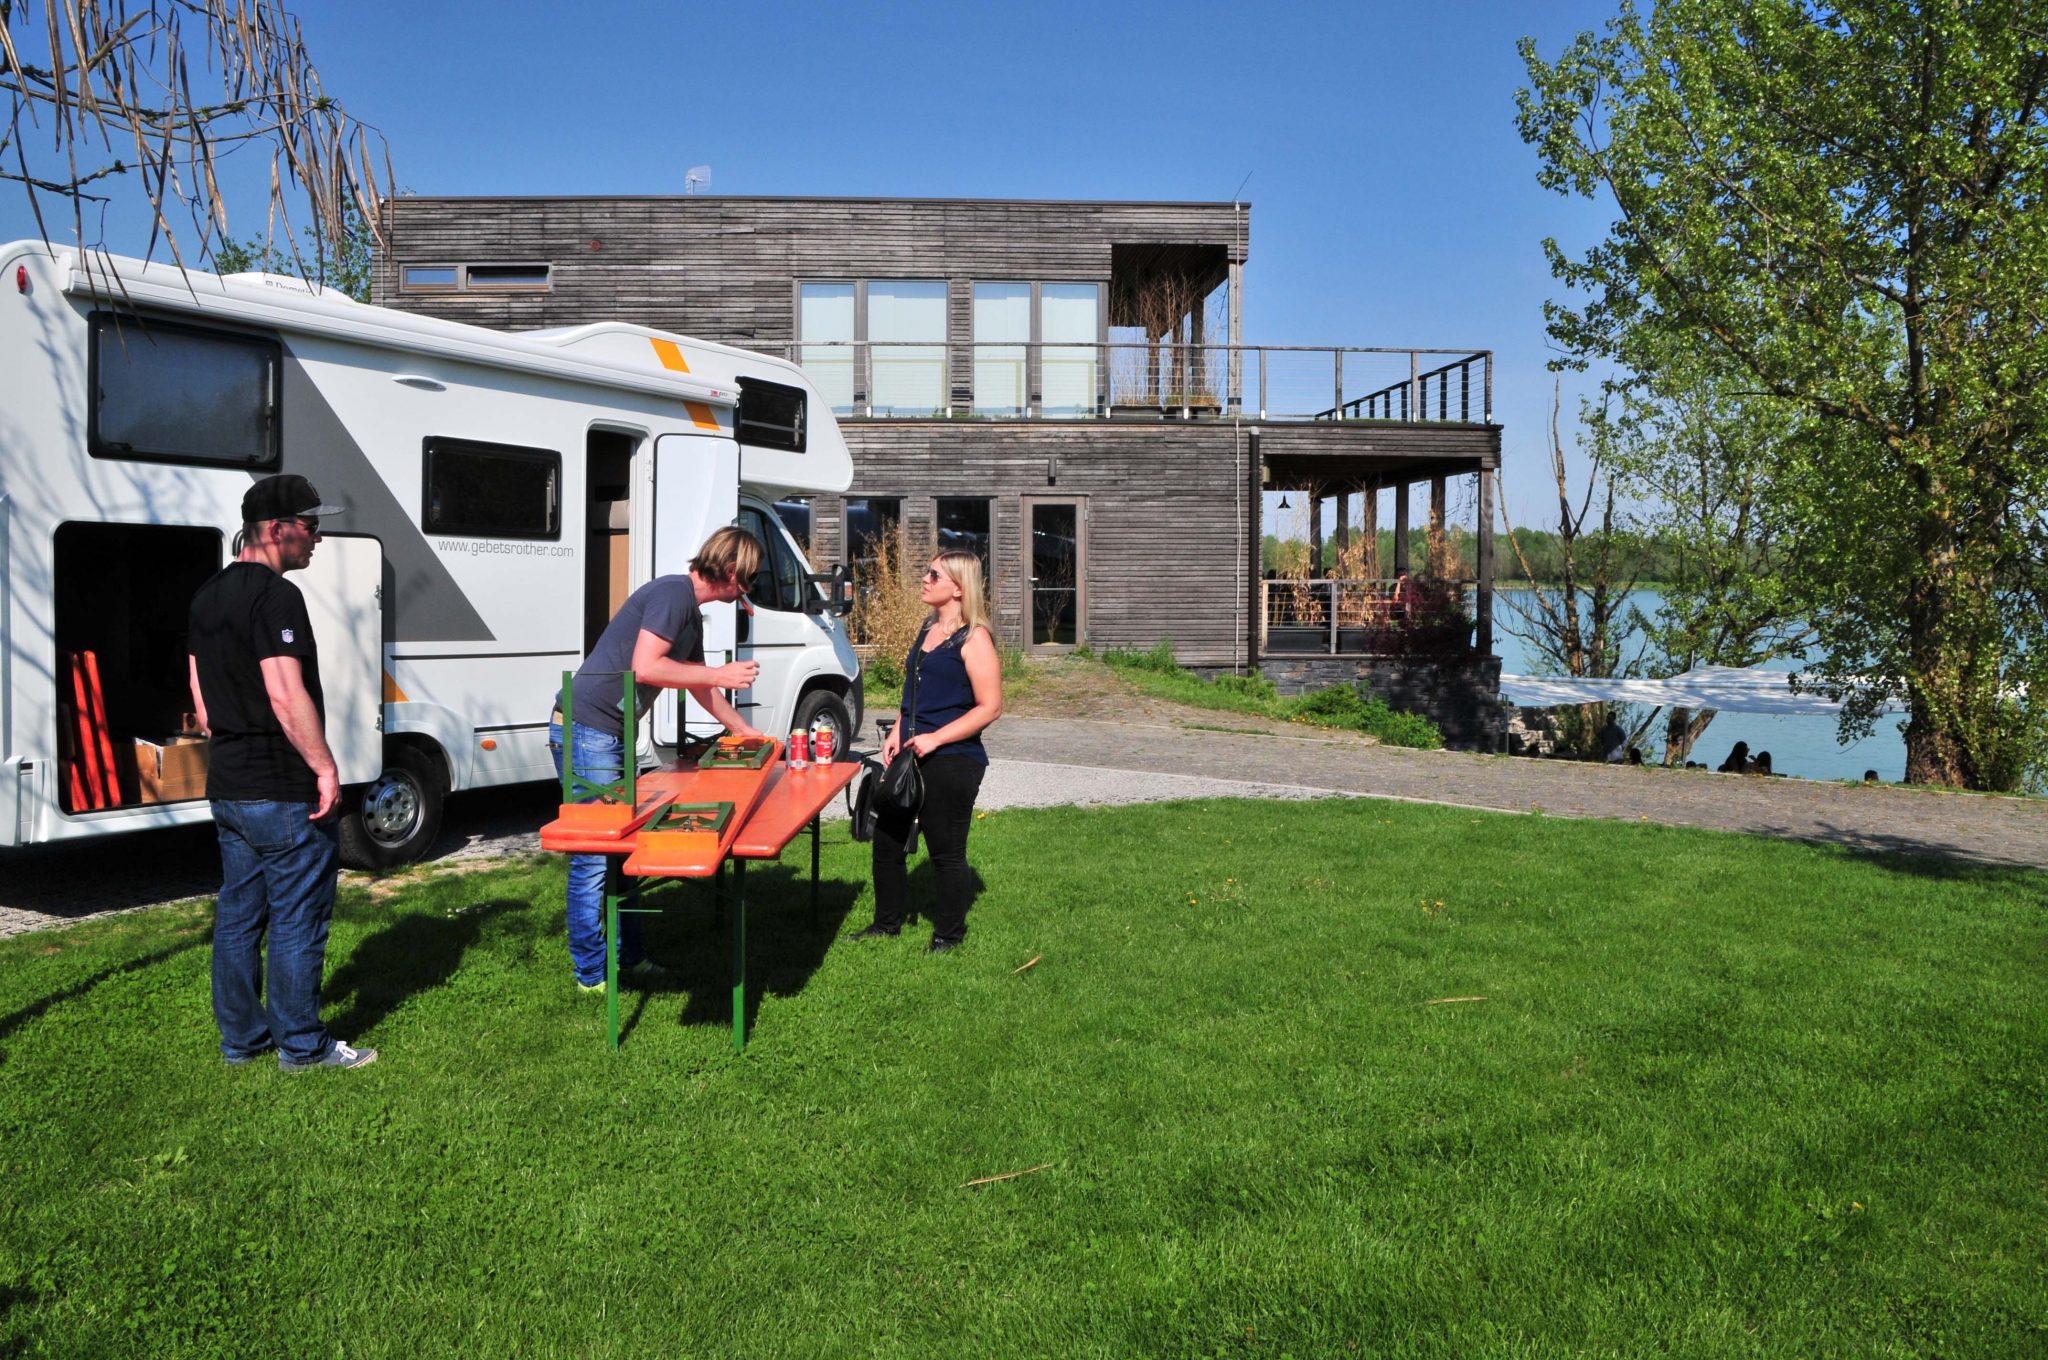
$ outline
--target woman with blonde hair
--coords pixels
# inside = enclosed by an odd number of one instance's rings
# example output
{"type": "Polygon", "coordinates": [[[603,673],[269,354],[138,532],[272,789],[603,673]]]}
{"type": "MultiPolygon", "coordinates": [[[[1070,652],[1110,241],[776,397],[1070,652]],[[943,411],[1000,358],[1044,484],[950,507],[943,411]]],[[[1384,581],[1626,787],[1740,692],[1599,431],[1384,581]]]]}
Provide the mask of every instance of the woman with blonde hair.
{"type": "Polygon", "coordinates": [[[937,901],[931,913],[933,932],[927,953],[947,953],[964,941],[974,879],[965,854],[976,798],[989,761],[980,733],[1001,714],[1001,666],[990,629],[982,562],[971,552],[945,551],[932,559],[921,581],[921,599],[933,611],[905,661],[904,703],[880,753],[885,765],[905,746],[916,755],[924,783],[924,801],[919,814],[881,814],[873,840],[874,922],[855,936],[856,940],[899,935],[905,914],[906,852],[915,821],[921,823],[936,877],[937,901]]]}

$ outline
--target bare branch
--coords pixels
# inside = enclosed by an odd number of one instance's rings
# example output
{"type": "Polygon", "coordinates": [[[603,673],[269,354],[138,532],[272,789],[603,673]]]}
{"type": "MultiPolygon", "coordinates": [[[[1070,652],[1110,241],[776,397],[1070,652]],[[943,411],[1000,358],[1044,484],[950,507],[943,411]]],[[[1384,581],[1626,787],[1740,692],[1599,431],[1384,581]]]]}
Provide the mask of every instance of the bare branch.
{"type": "Polygon", "coordinates": [[[229,194],[218,173],[219,158],[248,143],[268,143],[272,147],[271,215],[289,220],[286,197],[305,205],[322,242],[341,242],[353,217],[376,229],[392,172],[381,138],[327,95],[303,43],[301,25],[278,0],[21,0],[0,5],[0,97],[8,102],[0,151],[12,150],[13,168],[0,177],[23,185],[45,241],[44,197],[70,202],[73,236],[84,245],[83,204],[111,201],[89,187],[109,177],[133,173],[152,214],[152,253],[158,236],[182,264],[188,238],[205,258],[229,230],[229,194]],[[26,127],[47,127],[48,146],[30,148],[21,135],[26,127]],[[220,88],[210,94],[195,87],[195,68],[216,74],[220,88]],[[102,158],[117,138],[134,146],[134,156],[102,158]]]}

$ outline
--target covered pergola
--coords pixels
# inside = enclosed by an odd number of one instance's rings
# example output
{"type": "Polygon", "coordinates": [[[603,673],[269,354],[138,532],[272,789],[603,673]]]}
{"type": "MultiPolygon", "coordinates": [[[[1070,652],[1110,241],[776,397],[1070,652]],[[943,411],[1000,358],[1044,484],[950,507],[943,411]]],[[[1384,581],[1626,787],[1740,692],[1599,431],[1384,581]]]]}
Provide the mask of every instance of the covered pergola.
{"type": "MultiPolygon", "coordinates": [[[[1251,465],[1253,484],[1252,576],[1262,584],[1251,603],[1252,638],[1266,640],[1270,621],[1261,561],[1260,491],[1299,497],[1307,505],[1310,555],[1307,581],[1284,583],[1296,590],[1329,587],[1328,639],[1307,640],[1305,629],[1295,628],[1259,647],[1262,656],[1308,652],[1369,654],[1386,649],[1385,630],[1337,627],[1340,592],[1354,588],[1366,593],[1419,566],[1409,561],[1410,503],[1415,485],[1429,486],[1428,527],[1445,531],[1450,479],[1475,478],[1475,556],[1471,577],[1441,585],[1460,590],[1469,585],[1474,595],[1472,650],[1483,657],[1492,651],[1494,481],[1499,467],[1500,427],[1493,424],[1348,420],[1264,425],[1253,434],[1251,465]],[[1393,491],[1393,561],[1380,564],[1381,582],[1336,580],[1322,556],[1325,523],[1331,524],[1339,551],[1348,542],[1354,517],[1360,521],[1359,533],[1371,544],[1381,528],[1380,495],[1393,491]]],[[[1370,604],[1354,601],[1354,621],[1370,622],[1370,604]]]]}

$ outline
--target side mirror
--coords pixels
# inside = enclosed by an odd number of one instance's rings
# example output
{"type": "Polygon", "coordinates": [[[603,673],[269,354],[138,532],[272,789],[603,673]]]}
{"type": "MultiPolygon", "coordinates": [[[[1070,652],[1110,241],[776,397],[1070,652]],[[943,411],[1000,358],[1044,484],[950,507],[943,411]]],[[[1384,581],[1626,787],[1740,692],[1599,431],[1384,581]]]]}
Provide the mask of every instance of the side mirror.
{"type": "Polygon", "coordinates": [[[851,574],[847,566],[843,563],[835,566],[829,573],[812,573],[808,579],[815,588],[806,598],[806,612],[845,615],[851,609],[853,584],[851,574]]]}

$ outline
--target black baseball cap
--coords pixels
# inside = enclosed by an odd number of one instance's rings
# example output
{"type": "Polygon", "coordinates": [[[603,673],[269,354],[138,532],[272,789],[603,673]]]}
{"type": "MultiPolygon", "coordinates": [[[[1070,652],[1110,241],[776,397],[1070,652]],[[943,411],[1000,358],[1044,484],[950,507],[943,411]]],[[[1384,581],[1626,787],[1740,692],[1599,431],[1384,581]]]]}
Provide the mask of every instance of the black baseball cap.
{"type": "Polygon", "coordinates": [[[343,513],[344,506],[322,504],[320,494],[306,478],[292,473],[267,477],[253,484],[242,501],[242,518],[245,523],[300,517],[320,517],[343,513]]]}

